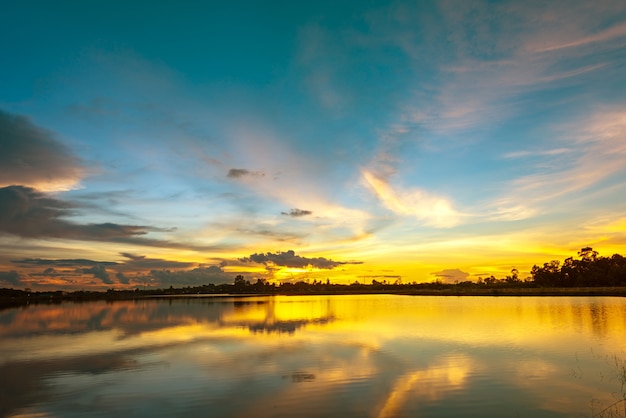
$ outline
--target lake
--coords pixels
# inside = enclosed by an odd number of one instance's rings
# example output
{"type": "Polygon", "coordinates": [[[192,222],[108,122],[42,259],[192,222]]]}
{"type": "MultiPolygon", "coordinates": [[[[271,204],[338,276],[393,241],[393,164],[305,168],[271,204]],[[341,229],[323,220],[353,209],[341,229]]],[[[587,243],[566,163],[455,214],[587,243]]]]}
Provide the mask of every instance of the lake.
{"type": "Polygon", "coordinates": [[[455,297],[375,295],[336,295],[322,296],[215,297],[159,298],[130,301],[44,304],[0,310],[0,416],[49,417],[117,416],[121,417],[174,416],[197,417],[461,417],[625,417],[624,384],[626,377],[626,297],[455,297]]]}

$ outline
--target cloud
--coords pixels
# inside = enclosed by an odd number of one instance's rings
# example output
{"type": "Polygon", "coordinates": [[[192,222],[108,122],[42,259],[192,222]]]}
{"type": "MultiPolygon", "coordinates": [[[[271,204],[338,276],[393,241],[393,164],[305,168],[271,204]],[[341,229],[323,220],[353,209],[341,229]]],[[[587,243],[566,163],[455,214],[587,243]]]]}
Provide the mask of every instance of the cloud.
{"type": "Polygon", "coordinates": [[[455,269],[445,269],[437,272],[429,273],[435,276],[444,282],[453,283],[458,281],[459,282],[466,281],[469,276],[469,273],[464,272],[457,268],[455,269]]]}
{"type": "Polygon", "coordinates": [[[145,256],[123,252],[119,254],[128,259],[122,263],[124,267],[141,270],[142,269],[159,269],[182,268],[187,268],[192,266],[196,263],[175,261],[156,258],[149,258],[145,256]]]}
{"type": "MultiPolygon", "coordinates": [[[[505,219],[523,219],[531,217],[541,208],[543,212],[557,209],[562,205],[552,205],[555,199],[568,195],[572,198],[576,198],[577,194],[595,187],[594,193],[602,190],[601,183],[612,177],[616,179],[626,171],[626,107],[617,107],[598,110],[588,117],[577,120],[558,127],[558,141],[568,144],[566,148],[558,148],[544,152],[517,152],[504,157],[513,158],[534,155],[544,156],[532,167],[533,173],[519,177],[511,181],[507,188],[513,192],[496,199],[492,205],[497,209],[489,216],[505,219]]],[[[581,197],[590,201],[594,199],[593,193],[581,197]]]]}
{"type": "MultiPolygon", "coordinates": [[[[536,52],[549,52],[562,49],[586,46],[592,44],[604,42],[609,42],[617,40],[621,38],[626,38],[626,21],[593,34],[585,35],[575,39],[562,43],[554,44],[537,49],[536,52]]],[[[623,45],[624,41],[620,44],[623,45]]]]}
{"type": "Polygon", "coordinates": [[[123,272],[119,271],[118,271],[115,276],[118,280],[119,283],[124,284],[129,284],[130,282],[130,278],[126,276],[123,272]]]}
{"type": "Polygon", "coordinates": [[[282,215],[284,215],[292,217],[300,217],[310,215],[312,214],[312,211],[299,209],[297,208],[293,208],[288,212],[281,212],[282,215]]]}
{"type": "Polygon", "coordinates": [[[551,156],[565,154],[572,152],[574,150],[567,148],[553,148],[555,149],[539,150],[532,151],[530,150],[526,150],[510,152],[503,155],[503,158],[511,159],[527,157],[547,156],[551,156]]]}
{"type": "Polygon", "coordinates": [[[225,272],[220,266],[210,266],[208,267],[199,267],[192,270],[181,271],[159,270],[151,270],[150,275],[158,281],[158,286],[164,287],[171,286],[194,286],[207,284],[211,283],[215,284],[232,283],[234,279],[234,274],[225,272]]]}
{"type": "MultiPolygon", "coordinates": [[[[85,259],[52,259],[30,258],[25,258],[23,259],[11,260],[12,263],[22,266],[42,266],[65,267],[93,267],[102,265],[103,266],[111,266],[116,265],[119,263],[106,261],[97,261],[85,259]]],[[[45,271],[52,270],[51,274],[54,269],[48,269],[45,271]]]]}
{"type": "MultiPolygon", "coordinates": [[[[626,23],[613,24],[624,16],[624,3],[614,1],[600,6],[583,1],[563,2],[500,2],[496,4],[485,2],[437,2],[439,19],[433,19],[433,13],[421,13],[420,6],[404,6],[401,14],[393,13],[395,6],[391,6],[388,13],[380,14],[371,20],[370,35],[361,35],[369,49],[393,46],[403,51],[416,71],[407,94],[395,104],[399,111],[394,120],[408,129],[420,128],[428,137],[445,140],[431,143],[437,148],[449,147],[460,142],[477,141],[484,137],[483,133],[496,127],[499,123],[526,111],[530,93],[553,92],[560,87],[578,86],[578,90],[569,92],[569,98],[589,94],[588,85],[595,89],[600,76],[605,83],[621,83],[622,49],[626,41],[626,23]],[[424,16],[429,16],[433,22],[423,22],[424,16]]],[[[546,94],[540,106],[551,106],[555,100],[546,94]]]]}
{"type": "Polygon", "coordinates": [[[79,224],[63,219],[76,213],[77,206],[73,203],[50,197],[32,188],[20,186],[11,186],[0,189],[0,233],[6,233],[27,238],[55,238],[77,240],[114,242],[158,247],[189,248],[202,248],[167,241],[142,237],[150,232],[171,232],[167,229],[140,225],[128,225],[112,223],[84,224],[79,224]]]}
{"type": "Polygon", "coordinates": [[[340,262],[327,259],[323,257],[309,258],[296,255],[292,249],[285,252],[252,254],[249,257],[241,258],[240,261],[247,262],[252,262],[266,265],[287,267],[294,268],[304,268],[311,267],[321,269],[332,269],[338,266],[348,264],[362,264],[362,262],[353,261],[347,262],[340,262]]]}
{"type": "Polygon", "coordinates": [[[0,286],[4,286],[8,285],[15,286],[23,286],[24,284],[21,279],[19,273],[16,271],[0,271],[0,286]]]}
{"type": "Polygon", "coordinates": [[[74,205],[68,202],[48,197],[32,188],[20,186],[10,186],[0,189],[0,231],[24,237],[51,237],[94,240],[113,240],[117,238],[126,238],[146,234],[149,228],[143,226],[123,225],[108,223],[80,225],[61,219],[73,214],[74,205]]]}
{"type": "Polygon", "coordinates": [[[251,171],[246,169],[232,168],[228,171],[227,177],[237,179],[245,177],[264,177],[265,173],[261,171],[251,171]]]}
{"type": "Polygon", "coordinates": [[[51,259],[25,258],[27,259],[12,260],[11,262],[22,267],[41,266],[54,266],[46,268],[42,273],[31,273],[30,276],[55,277],[64,277],[75,276],[78,274],[91,274],[95,278],[99,279],[105,284],[113,284],[114,282],[106,269],[107,266],[114,266],[119,264],[115,262],[100,262],[92,260],[82,259],[51,259]],[[74,268],[72,271],[55,269],[54,267],[61,268],[74,268]]]}
{"type": "Polygon", "coordinates": [[[75,270],[72,272],[65,270],[58,270],[52,267],[50,267],[39,273],[28,273],[29,276],[34,277],[60,277],[62,278],[70,276],[78,276],[81,274],[75,270]]]}
{"type": "Polygon", "coordinates": [[[23,185],[34,187],[40,190],[47,191],[69,190],[76,186],[85,173],[85,168],[79,159],[72,153],[70,149],[55,138],[54,134],[35,125],[26,117],[11,114],[0,110],[0,167],[0,186],[23,185]]]}
{"type": "Polygon", "coordinates": [[[446,228],[452,227],[460,224],[463,215],[453,208],[452,204],[448,199],[429,193],[418,188],[413,188],[406,191],[398,189],[394,189],[389,183],[375,174],[367,170],[362,170],[362,175],[367,184],[375,193],[385,207],[397,214],[413,216],[417,219],[424,222],[425,225],[433,227],[446,228]]]}
{"type": "Polygon", "coordinates": [[[98,278],[105,284],[111,284],[115,283],[111,279],[106,269],[103,265],[99,265],[89,268],[83,268],[75,270],[80,273],[89,274],[93,274],[94,278],[98,278]]]}
{"type": "Polygon", "coordinates": [[[218,279],[222,282],[232,281],[230,275],[223,272],[220,267],[214,268],[206,268],[202,267],[189,271],[170,271],[166,269],[181,268],[188,268],[196,265],[196,263],[175,261],[156,258],[149,258],[145,256],[128,253],[120,253],[126,260],[121,262],[107,261],[98,261],[86,259],[52,259],[30,258],[11,260],[11,262],[23,268],[42,266],[48,267],[42,272],[29,274],[30,276],[47,277],[75,278],[83,274],[91,274],[95,278],[99,279],[105,284],[114,284],[112,273],[106,268],[112,268],[116,269],[115,276],[119,284],[130,284],[132,277],[127,275],[128,272],[145,272],[150,270],[154,278],[168,278],[168,286],[173,284],[180,285],[186,285],[185,278],[196,281],[204,279],[214,281],[218,279]]]}

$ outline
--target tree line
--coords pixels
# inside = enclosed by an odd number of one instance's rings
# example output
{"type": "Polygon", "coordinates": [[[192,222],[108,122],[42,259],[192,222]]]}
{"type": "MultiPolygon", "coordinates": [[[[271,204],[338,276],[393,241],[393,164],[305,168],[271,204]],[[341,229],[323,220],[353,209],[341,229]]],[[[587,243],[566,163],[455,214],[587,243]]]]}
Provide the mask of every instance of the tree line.
{"type": "Polygon", "coordinates": [[[247,281],[243,275],[237,275],[233,283],[213,284],[175,288],[120,290],[112,288],[105,292],[89,291],[61,292],[34,292],[30,290],[0,289],[0,304],[4,305],[12,301],[49,301],[105,299],[128,299],[147,296],[209,294],[324,294],[347,293],[381,293],[468,294],[494,294],[501,289],[560,288],[626,287],[626,257],[616,254],[610,257],[603,257],[590,247],[584,247],[577,253],[579,258],[569,257],[562,262],[555,260],[532,267],[529,278],[520,279],[518,269],[512,269],[510,274],[503,278],[497,278],[493,275],[486,278],[479,277],[477,281],[466,281],[454,283],[444,283],[438,280],[426,283],[402,283],[399,279],[392,282],[373,280],[369,283],[354,282],[350,284],[331,283],[329,279],[322,281],[305,281],[274,283],[260,278],[253,282],[247,281]],[[492,293],[484,292],[492,289],[492,293]]]}

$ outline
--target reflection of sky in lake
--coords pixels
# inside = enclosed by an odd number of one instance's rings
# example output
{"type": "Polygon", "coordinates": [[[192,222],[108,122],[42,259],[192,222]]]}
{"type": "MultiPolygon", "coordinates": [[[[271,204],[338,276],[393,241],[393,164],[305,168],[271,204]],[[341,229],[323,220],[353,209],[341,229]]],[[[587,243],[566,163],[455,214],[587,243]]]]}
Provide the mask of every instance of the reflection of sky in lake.
{"type": "Polygon", "coordinates": [[[614,358],[623,359],[626,345],[626,300],[619,298],[414,297],[373,295],[369,296],[333,296],[169,299],[32,306],[0,311],[0,415],[61,416],[257,416],[362,416],[383,417],[412,416],[590,416],[622,395],[614,358]]]}

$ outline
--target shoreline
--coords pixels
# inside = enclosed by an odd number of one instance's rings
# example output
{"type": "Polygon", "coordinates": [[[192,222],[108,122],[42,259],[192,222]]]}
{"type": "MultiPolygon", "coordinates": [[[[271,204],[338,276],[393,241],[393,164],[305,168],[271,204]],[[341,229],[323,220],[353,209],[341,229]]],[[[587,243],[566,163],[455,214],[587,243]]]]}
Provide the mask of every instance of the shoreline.
{"type": "Polygon", "coordinates": [[[565,288],[541,288],[537,287],[519,288],[480,288],[450,287],[452,288],[426,289],[353,289],[345,288],[340,291],[326,291],[322,290],[274,292],[249,292],[219,293],[137,294],[133,292],[98,292],[77,295],[54,292],[47,294],[33,294],[25,296],[0,296],[0,309],[41,304],[57,304],[67,302],[83,303],[93,301],[104,301],[113,302],[121,300],[138,300],[162,298],[192,298],[213,297],[217,298],[232,297],[300,296],[353,295],[386,295],[413,296],[431,296],[482,297],[486,296],[521,297],[550,297],[559,296],[582,297],[626,297],[626,287],[587,287],[565,288]]]}

